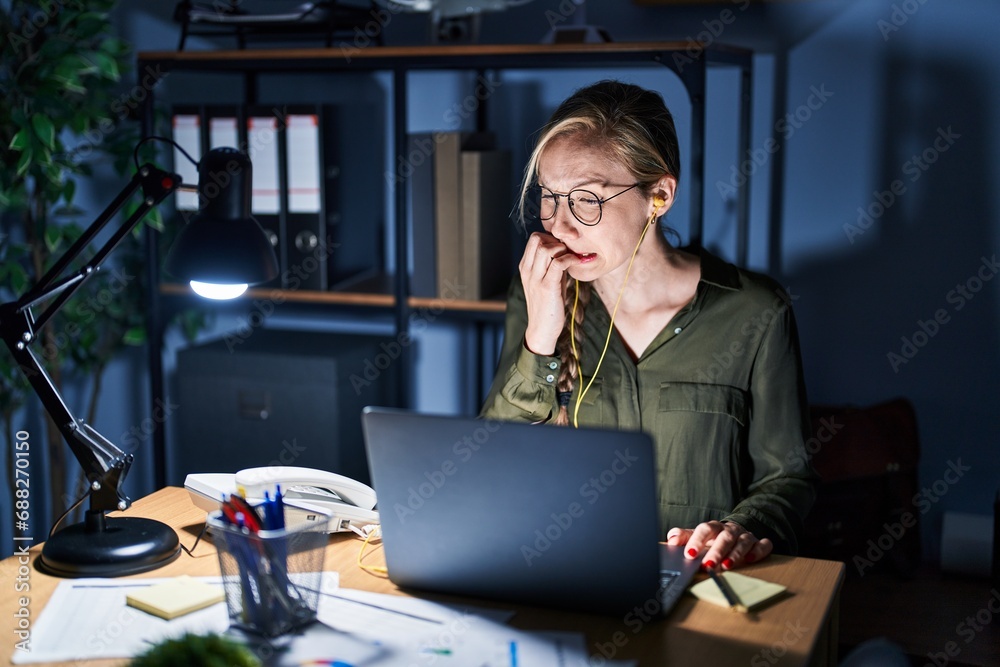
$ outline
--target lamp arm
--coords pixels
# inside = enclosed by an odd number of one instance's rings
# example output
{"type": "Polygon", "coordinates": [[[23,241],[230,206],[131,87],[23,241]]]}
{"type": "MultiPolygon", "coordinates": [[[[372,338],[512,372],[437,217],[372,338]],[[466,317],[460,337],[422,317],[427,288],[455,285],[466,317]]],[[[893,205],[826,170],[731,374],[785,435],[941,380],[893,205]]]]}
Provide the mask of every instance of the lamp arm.
{"type": "Polygon", "coordinates": [[[31,290],[16,301],[0,305],[0,335],[73,453],[84,470],[91,487],[91,510],[107,511],[126,509],[131,503],[121,488],[133,459],[90,426],[72,414],[41,363],[29,347],[37,339],[38,333],[114,249],[135,227],[148,212],[179,187],[181,180],[179,176],[145,164],[116,198],[31,290]],[[83,267],[64,279],[56,280],[69,265],[122,207],[136,190],[142,188],[144,201],[83,267]],[[37,320],[33,317],[31,306],[54,296],[54,300],[37,320]]]}
{"type": "Polygon", "coordinates": [[[39,281],[36,285],[18,300],[18,309],[24,309],[54,296],[59,295],[35,321],[35,331],[41,330],[91,274],[97,270],[108,256],[145,216],[148,212],[179,187],[182,177],[159,169],[150,164],[144,164],[119,194],[67,251],[39,281]],[[74,259],[82,253],[96,236],[118,212],[135,192],[141,188],[143,193],[143,200],[140,205],[88,262],[75,272],[62,280],[56,281],[74,259]]]}

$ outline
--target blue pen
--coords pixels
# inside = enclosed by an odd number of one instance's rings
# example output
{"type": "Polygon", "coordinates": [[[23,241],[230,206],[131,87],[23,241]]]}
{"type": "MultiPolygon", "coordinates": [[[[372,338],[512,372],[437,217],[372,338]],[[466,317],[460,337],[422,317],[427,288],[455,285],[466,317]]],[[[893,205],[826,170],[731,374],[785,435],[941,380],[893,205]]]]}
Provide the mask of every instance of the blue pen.
{"type": "Polygon", "coordinates": [[[285,529],[285,516],[283,498],[280,485],[277,485],[275,495],[275,517],[278,525],[275,527],[278,529],[285,529]]]}
{"type": "Polygon", "coordinates": [[[269,492],[265,490],[264,495],[263,511],[265,524],[264,528],[267,530],[272,530],[277,528],[277,521],[275,515],[275,501],[272,501],[269,492]]]}

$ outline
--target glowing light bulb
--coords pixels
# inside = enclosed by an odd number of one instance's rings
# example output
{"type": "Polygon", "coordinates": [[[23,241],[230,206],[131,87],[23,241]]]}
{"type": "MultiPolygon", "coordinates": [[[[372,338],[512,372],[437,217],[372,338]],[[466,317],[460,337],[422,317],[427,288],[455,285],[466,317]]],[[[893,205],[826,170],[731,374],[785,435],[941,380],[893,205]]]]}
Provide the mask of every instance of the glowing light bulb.
{"type": "Polygon", "coordinates": [[[248,288],[248,284],[220,284],[200,282],[192,280],[189,284],[195,293],[202,297],[217,300],[226,300],[238,297],[244,293],[248,288]]]}

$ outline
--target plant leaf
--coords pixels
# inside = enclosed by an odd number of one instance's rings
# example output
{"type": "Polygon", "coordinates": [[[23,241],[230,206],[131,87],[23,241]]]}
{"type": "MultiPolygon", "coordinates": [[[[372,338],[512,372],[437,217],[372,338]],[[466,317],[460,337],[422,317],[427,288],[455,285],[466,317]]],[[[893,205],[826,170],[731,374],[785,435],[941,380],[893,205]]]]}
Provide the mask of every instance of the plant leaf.
{"type": "Polygon", "coordinates": [[[123,337],[123,341],[128,345],[137,346],[145,344],[147,340],[146,331],[144,327],[132,327],[126,331],[123,337]]]}
{"type": "Polygon", "coordinates": [[[120,77],[120,73],[117,62],[110,56],[105,53],[99,52],[95,52],[90,55],[97,66],[100,75],[109,80],[118,81],[120,77]]]}
{"type": "Polygon", "coordinates": [[[17,164],[16,171],[17,177],[21,177],[26,174],[31,164],[33,157],[33,152],[30,147],[30,146],[23,151],[17,164]]]}
{"type": "Polygon", "coordinates": [[[22,128],[13,137],[8,147],[10,150],[21,151],[28,147],[28,136],[26,128],[22,128]]]}
{"type": "Polygon", "coordinates": [[[27,287],[28,283],[28,276],[24,268],[20,264],[14,263],[8,267],[9,276],[8,277],[11,288],[17,294],[22,294],[27,287]]]}
{"type": "Polygon", "coordinates": [[[46,247],[50,253],[54,253],[61,243],[62,237],[62,231],[56,227],[50,226],[45,229],[44,238],[46,247]]]}
{"type": "Polygon", "coordinates": [[[36,113],[31,117],[32,126],[36,135],[40,140],[44,146],[50,150],[54,149],[55,145],[55,129],[51,119],[40,113],[36,113]]]}

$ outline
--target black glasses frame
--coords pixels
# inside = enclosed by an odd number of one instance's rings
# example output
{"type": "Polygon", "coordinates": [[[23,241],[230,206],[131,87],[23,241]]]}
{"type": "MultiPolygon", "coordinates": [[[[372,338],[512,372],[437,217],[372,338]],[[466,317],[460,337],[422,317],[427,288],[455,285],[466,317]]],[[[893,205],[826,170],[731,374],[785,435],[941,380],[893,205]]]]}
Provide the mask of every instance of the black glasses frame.
{"type": "Polygon", "coordinates": [[[569,204],[569,208],[574,218],[582,224],[588,226],[595,226],[600,223],[603,217],[603,205],[608,201],[637,187],[642,184],[638,182],[613,195],[602,199],[593,192],[582,188],[576,188],[567,193],[558,193],[546,187],[536,183],[533,187],[540,191],[546,191],[553,195],[555,203],[552,214],[547,217],[542,217],[539,204],[538,218],[541,220],[548,220],[554,218],[558,210],[559,202],[559,197],[566,197],[569,204]],[[580,218],[575,211],[572,198],[575,193],[581,193],[594,199],[598,202],[599,213],[597,219],[591,222],[586,221],[580,218]]]}

